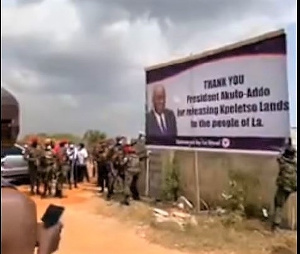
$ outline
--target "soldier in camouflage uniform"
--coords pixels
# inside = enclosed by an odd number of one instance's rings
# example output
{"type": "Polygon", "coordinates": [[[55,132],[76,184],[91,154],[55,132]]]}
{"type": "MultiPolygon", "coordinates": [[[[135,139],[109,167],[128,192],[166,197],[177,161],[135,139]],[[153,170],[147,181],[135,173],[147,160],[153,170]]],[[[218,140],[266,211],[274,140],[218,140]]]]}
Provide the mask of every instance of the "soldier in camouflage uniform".
{"type": "Polygon", "coordinates": [[[277,189],[274,200],[274,207],[275,209],[274,218],[272,226],[272,230],[274,231],[278,229],[281,223],[282,215],[282,211],[283,207],[291,193],[296,192],[297,190],[297,171],[296,152],[290,143],[289,145],[285,150],[283,154],[277,159],[279,166],[279,173],[276,181],[277,189]]]}
{"type": "Polygon", "coordinates": [[[38,142],[37,140],[33,140],[29,146],[25,151],[24,155],[24,159],[28,162],[29,175],[30,181],[30,191],[31,195],[34,195],[35,193],[34,189],[36,188],[36,194],[38,195],[40,194],[39,190],[40,180],[38,175],[39,159],[39,153],[38,142]]]}
{"type": "Polygon", "coordinates": [[[108,174],[108,185],[107,200],[109,200],[110,199],[114,192],[114,187],[117,180],[119,176],[121,165],[121,160],[122,156],[120,151],[114,146],[113,147],[111,146],[112,147],[107,147],[106,166],[108,174]]]}
{"type": "Polygon", "coordinates": [[[46,197],[47,195],[47,191],[51,196],[52,181],[54,177],[54,175],[56,164],[56,159],[53,151],[51,145],[51,141],[46,139],[45,143],[45,147],[42,149],[42,153],[40,159],[40,169],[41,181],[43,184],[43,190],[42,197],[46,197]]]}
{"type": "Polygon", "coordinates": [[[68,156],[67,152],[66,143],[67,142],[60,142],[58,152],[56,156],[57,160],[57,165],[55,169],[55,176],[56,180],[55,193],[55,197],[63,198],[63,185],[66,180],[68,172],[71,170],[68,156]]]}
{"type": "Polygon", "coordinates": [[[127,157],[126,155],[125,160],[126,166],[125,164],[124,179],[124,198],[122,202],[121,203],[125,205],[129,205],[129,199],[131,196],[134,200],[138,200],[140,199],[139,194],[137,187],[137,182],[139,177],[140,171],[140,161],[139,157],[133,147],[131,146],[127,151],[127,157]]]}
{"type": "MultiPolygon", "coordinates": [[[[137,155],[139,157],[140,171],[140,172],[146,170],[147,164],[148,153],[146,147],[145,143],[144,136],[141,132],[136,142],[133,145],[137,155]]],[[[137,184],[139,179],[139,175],[141,174],[136,174],[134,178],[134,184],[136,185],[135,189],[136,191],[137,192],[133,193],[133,199],[136,200],[140,200],[140,196],[138,192],[137,184]]]]}
{"type": "Polygon", "coordinates": [[[100,188],[100,193],[103,193],[106,186],[107,189],[108,187],[108,180],[109,182],[108,175],[108,160],[107,162],[108,149],[103,142],[100,145],[99,143],[95,149],[94,158],[96,162],[97,166],[97,183],[100,188]]]}

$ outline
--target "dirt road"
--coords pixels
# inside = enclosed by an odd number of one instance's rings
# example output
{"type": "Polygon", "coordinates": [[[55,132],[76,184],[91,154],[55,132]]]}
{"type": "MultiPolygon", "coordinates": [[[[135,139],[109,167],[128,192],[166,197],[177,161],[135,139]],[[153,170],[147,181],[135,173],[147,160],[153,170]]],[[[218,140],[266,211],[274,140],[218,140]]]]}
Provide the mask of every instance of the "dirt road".
{"type": "MultiPolygon", "coordinates": [[[[32,197],[36,201],[38,212],[38,217],[40,218],[49,204],[51,203],[59,205],[60,204],[65,206],[66,210],[63,216],[62,220],[65,226],[64,227],[60,248],[57,253],[62,254],[119,254],[117,253],[128,254],[140,253],[147,254],[178,254],[183,252],[171,250],[165,248],[148,242],[136,232],[136,229],[127,225],[114,218],[103,217],[96,213],[96,209],[100,202],[106,202],[95,194],[91,185],[86,185],[76,190],[66,191],[67,197],[61,200],[52,198],[46,199],[41,199],[38,197],[32,197]]],[[[20,188],[25,191],[24,187],[20,188]]]]}

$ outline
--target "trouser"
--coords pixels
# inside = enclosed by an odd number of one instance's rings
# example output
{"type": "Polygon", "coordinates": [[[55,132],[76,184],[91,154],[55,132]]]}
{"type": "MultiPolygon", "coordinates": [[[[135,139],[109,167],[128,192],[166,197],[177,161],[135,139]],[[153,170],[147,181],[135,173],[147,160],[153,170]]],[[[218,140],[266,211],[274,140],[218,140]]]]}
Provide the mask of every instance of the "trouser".
{"type": "Polygon", "coordinates": [[[135,172],[130,172],[126,171],[125,173],[124,186],[124,198],[123,202],[128,203],[131,195],[133,199],[138,200],[139,198],[139,194],[137,186],[137,184],[139,177],[139,173],[135,172]]]}
{"type": "Polygon", "coordinates": [[[88,183],[90,181],[87,167],[86,165],[78,165],[77,167],[78,173],[77,171],[79,178],[78,176],[79,180],[78,182],[83,182],[83,181],[85,177],[88,183]]]}
{"type": "Polygon", "coordinates": [[[108,189],[107,198],[110,199],[114,192],[114,187],[117,180],[118,176],[119,173],[117,169],[111,168],[110,168],[108,172],[108,189]]]}
{"type": "Polygon", "coordinates": [[[76,166],[77,176],[77,183],[81,183],[83,180],[83,174],[81,166],[77,164],[76,166]]]}
{"type": "Polygon", "coordinates": [[[72,176],[73,170],[72,169],[72,165],[70,169],[67,173],[66,179],[67,181],[68,186],[69,184],[69,189],[72,189],[72,179],[73,181],[72,176]]]}
{"type": "Polygon", "coordinates": [[[50,195],[51,193],[51,185],[53,178],[53,169],[49,167],[40,171],[39,174],[41,179],[40,182],[42,183],[43,187],[42,196],[47,196],[47,191],[50,195]]]}
{"type": "Polygon", "coordinates": [[[135,173],[132,177],[132,181],[130,187],[131,194],[133,199],[135,200],[139,200],[140,199],[139,190],[138,192],[138,187],[139,173],[135,173]]]}
{"type": "Polygon", "coordinates": [[[96,177],[96,170],[97,172],[96,168],[96,164],[97,166],[96,161],[93,160],[92,163],[92,176],[93,178],[96,177]]]}
{"type": "Polygon", "coordinates": [[[77,167],[75,162],[70,162],[69,166],[69,170],[67,172],[66,177],[68,185],[69,185],[69,189],[72,189],[72,183],[73,183],[75,188],[77,188],[78,176],[78,172],[77,167]]]}
{"type": "Polygon", "coordinates": [[[34,191],[36,188],[36,192],[38,195],[39,191],[39,183],[38,170],[36,166],[29,166],[29,174],[30,186],[30,190],[33,195],[35,191],[34,191]]]}
{"type": "Polygon", "coordinates": [[[105,187],[108,188],[108,181],[109,183],[108,174],[108,169],[106,164],[104,163],[97,163],[97,184],[101,189],[101,191],[104,191],[105,187]]]}
{"type": "Polygon", "coordinates": [[[69,165],[62,165],[58,167],[55,173],[56,183],[55,188],[56,196],[58,196],[62,197],[63,193],[63,185],[65,181],[67,173],[71,170],[70,169],[69,165]]]}
{"type": "Polygon", "coordinates": [[[273,226],[277,227],[280,226],[282,219],[282,211],[285,204],[291,193],[292,192],[289,192],[280,187],[278,187],[275,195],[274,202],[274,215],[273,226]]]}

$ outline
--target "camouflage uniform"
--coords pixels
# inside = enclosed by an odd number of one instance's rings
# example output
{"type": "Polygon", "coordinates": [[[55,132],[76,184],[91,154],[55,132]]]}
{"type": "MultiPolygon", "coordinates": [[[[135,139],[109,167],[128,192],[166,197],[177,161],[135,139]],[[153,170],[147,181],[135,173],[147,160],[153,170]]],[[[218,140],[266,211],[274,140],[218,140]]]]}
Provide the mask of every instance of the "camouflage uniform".
{"type": "Polygon", "coordinates": [[[51,190],[52,186],[51,187],[52,179],[53,181],[55,175],[53,174],[55,173],[56,161],[55,156],[51,148],[51,147],[48,146],[42,150],[42,153],[40,159],[40,169],[41,181],[43,184],[43,191],[42,195],[43,197],[47,196],[47,191],[50,195],[51,194],[51,190]]]}
{"type": "Polygon", "coordinates": [[[40,195],[39,194],[39,190],[40,180],[38,173],[39,159],[39,150],[37,146],[37,144],[33,144],[25,150],[24,157],[24,158],[28,163],[29,174],[30,182],[30,186],[31,194],[35,194],[34,188],[35,189],[36,187],[36,194],[40,195]]]}
{"type": "Polygon", "coordinates": [[[121,202],[126,205],[129,205],[129,199],[131,195],[134,200],[138,200],[140,199],[138,190],[137,186],[137,182],[139,177],[140,171],[140,161],[138,155],[135,153],[130,153],[126,159],[126,168],[124,172],[124,200],[121,202]]]}
{"type": "MultiPolygon", "coordinates": [[[[140,164],[140,169],[141,171],[145,171],[147,166],[147,161],[148,155],[147,150],[145,145],[145,141],[141,139],[138,139],[138,140],[134,147],[135,147],[136,152],[139,158],[140,164]]],[[[133,197],[135,200],[139,200],[140,199],[138,191],[135,196],[134,194],[133,197]]],[[[138,179],[135,181],[138,182],[138,179]]],[[[136,176],[139,177],[139,176],[140,175],[136,176]]]]}
{"type": "Polygon", "coordinates": [[[276,181],[277,189],[274,200],[274,207],[275,209],[273,225],[272,229],[275,230],[280,226],[282,217],[282,211],[283,207],[287,200],[290,194],[297,191],[297,163],[295,159],[295,151],[291,146],[285,150],[284,154],[280,156],[277,160],[279,165],[279,173],[276,181]]]}
{"type": "Polygon", "coordinates": [[[108,151],[106,159],[106,166],[108,174],[108,188],[107,199],[110,199],[114,192],[114,187],[117,180],[122,170],[122,162],[121,162],[123,157],[122,157],[121,153],[116,150],[114,149],[116,148],[110,148],[108,151]]]}
{"type": "Polygon", "coordinates": [[[108,163],[106,159],[107,159],[107,150],[103,145],[99,145],[96,149],[94,157],[97,165],[97,183],[100,188],[100,192],[104,192],[104,188],[107,187],[108,189],[108,167],[107,165],[108,163]]]}
{"type": "Polygon", "coordinates": [[[57,166],[55,170],[56,185],[55,192],[55,196],[58,197],[62,198],[63,196],[63,184],[65,183],[66,179],[68,173],[71,169],[68,157],[66,148],[64,147],[60,147],[57,156],[57,166]]]}

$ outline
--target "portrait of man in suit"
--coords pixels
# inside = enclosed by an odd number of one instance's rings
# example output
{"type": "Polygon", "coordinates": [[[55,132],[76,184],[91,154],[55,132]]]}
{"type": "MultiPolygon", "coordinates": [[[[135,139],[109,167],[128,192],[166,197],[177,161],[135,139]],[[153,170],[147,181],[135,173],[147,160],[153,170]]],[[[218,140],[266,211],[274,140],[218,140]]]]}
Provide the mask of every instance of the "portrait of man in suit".
{"type": "Polygon", "coordinates": [[[151,139],[156,139],[165,138],[169,140],[170,142],[174,142],[177,135],[177,127],[176,118],[174,112],[166,107],[166,93],[165,89],[163,85],[156,85],[153,90],[152,97],[152,110],[146,114],[146,135],[151,139]]]}

